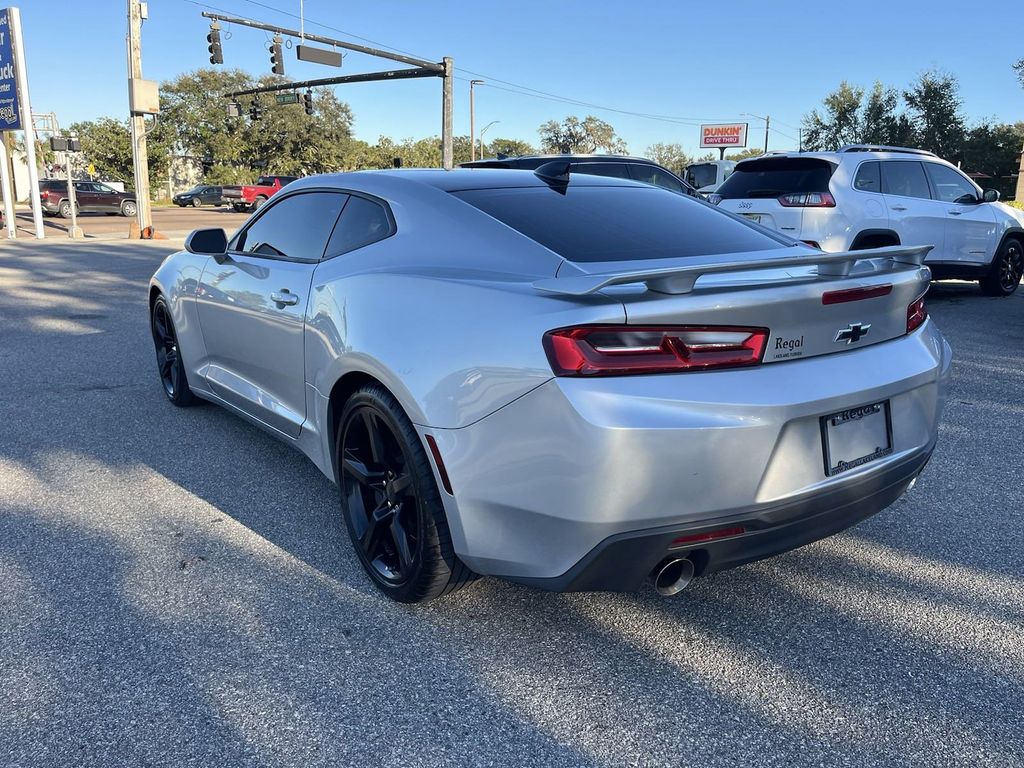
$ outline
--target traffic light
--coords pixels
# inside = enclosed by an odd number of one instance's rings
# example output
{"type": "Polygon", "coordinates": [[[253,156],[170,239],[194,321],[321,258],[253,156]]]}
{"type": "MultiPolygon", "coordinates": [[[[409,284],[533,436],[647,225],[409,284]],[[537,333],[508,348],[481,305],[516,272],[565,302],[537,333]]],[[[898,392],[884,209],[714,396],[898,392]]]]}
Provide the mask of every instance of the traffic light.
{"type": "Polygon", "coordinates": [[[275,36],[274,40],[270,48],[272,70],[273,74],[282,75],[285,73],[283,57],[281,40],[280,36],[275,36]]]}
{"type": "Polygon", "coordinates": [[[311,91],[308,91],[302,94],[302,99],[305,112],[308,115],[313,115],[313,96],[311,91]]]}
{"type": "Polygon", "coordinates": [[[254,102],[250,107],[249,112],[250,119],[255,122],[261,119],[262,109],[258,103],[254,102]]]}
{"type": "Polygon", "coordinates": [[[223,55],[220,34],[220,29],[217,24],[213,24],[207,36],[208,46],[208,50],[210,54],[210,64],[223,64],[224,60],[223,55]]]}

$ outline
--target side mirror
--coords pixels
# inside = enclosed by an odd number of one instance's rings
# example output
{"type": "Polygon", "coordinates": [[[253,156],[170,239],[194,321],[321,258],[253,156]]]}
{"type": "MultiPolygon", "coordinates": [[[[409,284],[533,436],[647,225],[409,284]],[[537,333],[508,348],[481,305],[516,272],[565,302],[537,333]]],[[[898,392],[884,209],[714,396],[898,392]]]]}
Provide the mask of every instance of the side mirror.
{"type": "Polygon", "coordinates": [[[1000,194],[998,190],[992,189],[985,189],[983,192],[982,201],[986,203],[992,203],[997,202],[1000,198],[1000,194]]]}
{"type": "Polygon", "coordinates": [[[189,252],[197,254],[219,256],[224,255],[227,249],[227,237],[225,231],[221,228],[196,229],[186,238],[185,249],[189,252]]]}

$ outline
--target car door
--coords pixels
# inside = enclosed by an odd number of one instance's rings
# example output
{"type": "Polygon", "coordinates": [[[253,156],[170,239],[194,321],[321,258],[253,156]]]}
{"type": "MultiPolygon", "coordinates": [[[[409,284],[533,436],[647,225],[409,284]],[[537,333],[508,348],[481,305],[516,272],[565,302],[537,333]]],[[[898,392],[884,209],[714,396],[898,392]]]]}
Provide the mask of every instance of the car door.
{"type": "Polygon", "coordinates": [[[881,163],[882,189],[889,220],[889,225],[898,235],[902,245],[931,245],[935,248],[929,255],[929,260],[942,260],[945,233],[946,205],[933,199],[922,162],[915,160],[886,160],[881,163]]]}
{"type": "Polygon", "coordinates": [[[122,199],[118,193],[112,188],[104,184],[94,182],[93,185],[95,195],[94,204],[96,209],[106,212],[114,212],[119,211],[122,199]]]}
{"type": "Polygon", "coordinates": [[[986,264],[990,262],[998,244],[999,234],[992,206],[981,201],[981,190],[965,176],[951,166],[925,161],[924,165],[931,184],[933,197],[944,205],[946,216],[942,259],[946,261],[973,264],[986,264]]]}
{"type": "Polygon", "coordinates": [[[95,191],[95,186],[92,182],[76,181],[74,184],[76,202],[79,212],[88,212],[97,210],[97,194],[95,191]]]}
{"type": "Polygon", "coordinates": [[[274,199],[230,241],[227,254],[219,261],[211,260],[202,274],[197,300],[199,316],[209,360],[205,373],[210,390],[223,400],[264,423],[293,438],[298,436],[305,418],[304,325],[313,273],[323,254],[347,195],[333,191],[306,191],[274,199]]]}

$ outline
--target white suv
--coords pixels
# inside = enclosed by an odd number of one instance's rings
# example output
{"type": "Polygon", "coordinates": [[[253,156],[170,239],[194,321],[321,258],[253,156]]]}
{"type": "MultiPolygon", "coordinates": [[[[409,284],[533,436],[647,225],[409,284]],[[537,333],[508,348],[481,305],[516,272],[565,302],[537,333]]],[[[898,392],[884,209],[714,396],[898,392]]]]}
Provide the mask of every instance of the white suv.
{"type": "Polygon", "coordinates": [[[709,201],[774,230],[830,252],[853,250],[899,244],[935,246],[925,261],[936,279],[951,278],[978,279],[985,294],[1003,296],[1014,293],[1024,272],[1024,213],[998,202],[998,191],[983,190],[954,166],[925,151],[895,147],[848,145],[835,152],[779,153],[740,162],[709,201]]]}

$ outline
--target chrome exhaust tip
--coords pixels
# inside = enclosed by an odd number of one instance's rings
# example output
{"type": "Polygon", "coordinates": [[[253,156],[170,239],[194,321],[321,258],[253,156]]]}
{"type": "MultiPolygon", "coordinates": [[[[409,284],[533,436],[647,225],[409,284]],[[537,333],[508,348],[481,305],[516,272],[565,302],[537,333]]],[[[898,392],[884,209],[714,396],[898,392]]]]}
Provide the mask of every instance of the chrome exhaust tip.
{"type": "Polygon", "coordinates": [[[683,591],[689,584],[693,578],[695,569],[693,561],[688,558],[672,558],[664,561],[656,567],[652,573],[651,578],[658,593],[664,597],[672,597],[683,591]]]}

